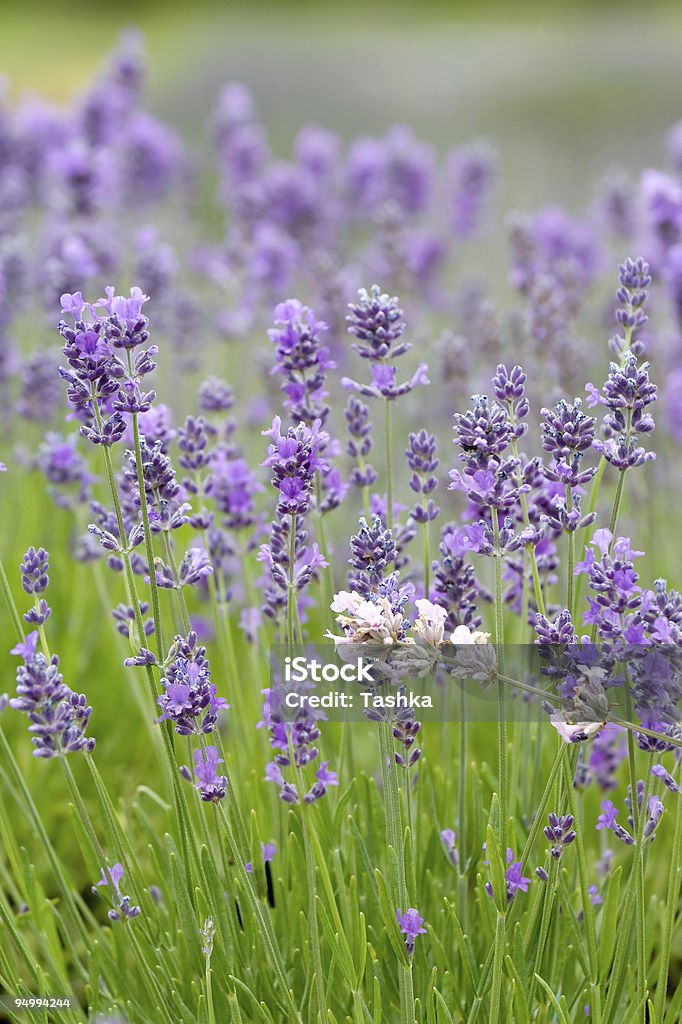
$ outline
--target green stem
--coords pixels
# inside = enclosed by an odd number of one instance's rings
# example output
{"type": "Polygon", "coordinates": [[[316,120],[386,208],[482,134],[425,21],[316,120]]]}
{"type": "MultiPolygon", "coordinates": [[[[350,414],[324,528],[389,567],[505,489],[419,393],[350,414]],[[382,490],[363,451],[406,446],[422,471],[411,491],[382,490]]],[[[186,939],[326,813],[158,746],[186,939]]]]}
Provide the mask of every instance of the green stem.
{"type": "MultiPolygon", "coordinates": [[[[576,542],[575,530],[569,529],[568,533],[567,598],[567,607],[573,623],[575,612],[574,602],[575,580],[574,572],[575,562],[575,540],[576,542]]],[[[573,499],[571,486],[566,485],[566,506],[569,513],[573,508],[573,499]]]]}
{"type": "Polygon", "coordinates": [[[385,399],[385,447],[386,469],[386,492],[387,496],[386,519],[386,525],[389,530],[393,530],[393,464],[392,425],[392,417],[391,400],[385,399]]]}
{"type": "MultiPolygon", "coordinates": [[[[607,463],[603,455],[600,459],[597,471],[592,484],[588,506],[588,514],[591,515],[595,512],[602,479],[607,463]]],[[[575,614],[578,614],[581,605],[584,577],[582,573],[577,579],[574,598],[575,614]]],[[[580,551],[582,552],[586,545],[588,525],[583,530],[581,536],[580,551]]]]}
{"type": "Polygon", "coordinates": [[[427,521],[422,524],[423,542],[424,572],[425,584],[425,596],[428,600],[430,591],[430,573],[431,567],[430,562],[429,539],[429,525],[427,521]]]}
{"type": "Polygon", "coordinates": [[[671,853],[665,916],[659,955],[660,961],[655,1000],[655,1019],[662,1023],[664,1019],[668,979],[673,934],[677,917],[680,886],[682,879],[682,794],[678,793],[675,797],[676,803],[674,833],[671,853]]]}
{"type": "Polygon", "coordinates": [[[458,870],[458,893],[459,897],[458,914],[462,928],[466,934],[468,912],[467,899],[468,891],[466,875],[467,847],[467,746],[466,693],[464,681],[460,681],[460,728],[458,792],[459,812],[458,821],[460,860],[458,870]]]}
{"type": "MultiPolygon", "coordinates": [[[[526,551],[529,557],[533,582],[535,600],[538,612],[543,615],[546,613],[544,599],[537,564],[534,545],[530,542],[526,544],[526,551]]],[[[528,528],[530,524],[526,492],[520,495],[520,502],[524,527],[528,528]]],[[[513,456],[515,460],[519,460],[518,444],[515,438],[511,444],[513,456]]],[[[516,477],[518,486],[522,483],[521,469],[519,464],[516,470],[516,477]]]]}
{"type": "Polygon", "coordinates": [[[290,652],[293,651],[295,640],[294,624],[295,618],[295,607],[296,599],[294,583],[296,543],[296,514],[290,514],[290,521],[289,549],[288,560],[287,612],[287,642],[290,652]]]}
{"type": "Polygon", "coordinates": [[[505,946],[506,914],[497,909],[496,929],[495,934],[493,968],[489,1024],[497,1024],[500,1019],[501,1007],[501,993],[505,946]]]}
{"type": "Polygon", "coordinates": [[[519,643],[523,644],[527,638],[530,594],[530,585],[528,575],[528,553],[526,549],[523,552],[523,571],[522,590],[521,613],[519,625],[519,643]]]}
{"type": "Polygon", "coordinates": [[[212,984],[212,973],[210,965],[210,956],[206,957],[205,973],[206,995],[207,1005],[209,1024],[216,1024],[216,1020],[215,1009],[213,1001],[212,984]]]}
{"type": "MultiPolygon", "coordinates": [[[[497,682],[498,694],[498,775],[500,810],[499,842],[503,858],[506,856],[507,840],[507,825],[508,751],[506,700],[506,691],[504,681],[499,678],[497,682]]],[[[491,514],[494,542],[495,574],[495,635],[498,669],[504,672],[504,616],[502,582],[502,556],[497,509],[492,508],[491,514]]]]}
{"type": "Polygon", "coordinates": [[[586,935],[590,975],[591,1013],[594,1024],[601,1024],[601,991],[599,983],[599,964],[594,912],[589,893],[589,879],[583,839],[582,825],[578,823],[574,786],[573,785],[579,750],[576,748],[564,764],[565,791],[567,796],[570,812],[576,824],[576,838],[575,842],[578,864],[578,872],[586,935]]]}
{"type": "Polygon", "coordinates": [[[24,638],[24,629],[11,591],[2,560],[0,558],[0,586],[19,642],[23,642],[24,638]]]}
{"type": "MultiPolygon", "coordinates": [[[[632,868],[635,891],[636,954],[639,991],[638,1002],[642,1001],[641,1020],[642,1024],[646,1024],[646,998],[648,991],[646,941],[646,927],[645,898],[644,829],[646,822],[648,801],[651,791],[651,776],[647,775],[641,811],[637,808],[637,780],[631,781],[631,804],[634,829],[637,839],[634,862],[632,868]]],[[[628,733],[628,742],[634,742],[632,734],[628,733]]]]}
{"type": "MultiPolygon", "coordinates": [[[[315,865],[307,818],[308,807],[303,806],[302,823],[309,904],[308,912],[315,978],[315,987],[318,1006],[318,1016],[319,1024],[325,1024],[327,1017],[326,997],[324,983],[324,974],[321,956],[321,944],[317,917],[316,894],[315,865]]],[[[299,786],[299,792],[302,799],[302,792],[299,786]]],[[[299,768],[299,776],[303,774],[299,768]]]]}
{"type": "Polygon", "coordinates": [[[552,857],[550,867],[549,878],[545,885],[543,896],[543,904],[540,925],[540,933],[537,943],[533,969],[531,977],[528,995],[528,1001],[531,1008],[537,984],[536,975],[541,973],[542,963],[550,928],[555,900],[558,881],[559,862],[552,857]]]}
{"type": "Polygon", "coordinates": [[[168,532],[163,530],[163,536],[164,550],[172,575],[175,585],[174,590],[177,598],[183,629],[188,634],[191,629],[191,623],[188,609],[183,589],[180,584],[178,568],[174,553],[172,541],[168,532]]]}
{"type": "Polygon", "coordinates": [[[144,474],[141,453],[141,443],[139,430],[138,413],[133,413],[132,417],[135,459],[143,527],[147,560],[149,568],[150,586],[158,663],[162,664],[165,655],[160,608],[159,595],[156,577],[152,536],[150,526],[144,474]]]}

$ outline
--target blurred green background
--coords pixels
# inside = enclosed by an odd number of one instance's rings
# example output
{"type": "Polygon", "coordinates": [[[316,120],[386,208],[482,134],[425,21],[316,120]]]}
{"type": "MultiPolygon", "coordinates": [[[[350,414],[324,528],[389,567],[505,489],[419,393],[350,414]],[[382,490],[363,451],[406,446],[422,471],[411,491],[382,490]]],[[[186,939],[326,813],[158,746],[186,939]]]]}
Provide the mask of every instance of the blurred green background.
{"type": "Polygon", "coordinates": [[[670,124],[682,116],[682,5],[675,3],[478,3],[317,4],[309,0],[283,4],[164,4],[153,1],[95,7],[84,3],[1,5],[0,68],[9,80],[12,100],[24,89],[34,89],[64,103],[85,86],[122,29],[135,23],[145,33],[149,62],[149,103],[154,110],[179,126],[190,139],[206,131],[206,115],[222,82],[237,79],[250,85],[276,149],[285,152],[293,133],[306,121],[319,121],[348,137],[359,132],[380,132],[396,120],[408,123],[441,148],[480,136],[491,137],[499,147],[505,185],[500,208],[536,206],[543,202],[562,201],[576,210],[590,202],[596,177],[616,163],[633,171],[663,162],[663,135],[670,124]]]}

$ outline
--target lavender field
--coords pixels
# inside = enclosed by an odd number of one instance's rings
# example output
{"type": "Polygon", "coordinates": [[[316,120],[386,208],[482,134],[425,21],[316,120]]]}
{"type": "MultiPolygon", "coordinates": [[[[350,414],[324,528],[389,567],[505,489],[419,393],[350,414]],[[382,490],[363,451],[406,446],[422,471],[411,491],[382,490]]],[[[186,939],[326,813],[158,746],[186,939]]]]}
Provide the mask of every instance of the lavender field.
{"type": "Polygon", "coordinates": [[[596,33],[594,20],[500,28],[493,23],[386,28],[386,48],[313,16],[306,36],[295,19],[260,36],[246,19],[228,33],[169,17],[162,30],[111,32],[84,25],[82,66],[64,59],[65,20],[27,62],[24,23],[8,19],[7,83],[0,115],[0,1020],[129,1024],[675,1024],[682,1020],[682,607],[678,508],[682,499],[682,104],[677,84],[680,31],[671,12],[596,33]]]}

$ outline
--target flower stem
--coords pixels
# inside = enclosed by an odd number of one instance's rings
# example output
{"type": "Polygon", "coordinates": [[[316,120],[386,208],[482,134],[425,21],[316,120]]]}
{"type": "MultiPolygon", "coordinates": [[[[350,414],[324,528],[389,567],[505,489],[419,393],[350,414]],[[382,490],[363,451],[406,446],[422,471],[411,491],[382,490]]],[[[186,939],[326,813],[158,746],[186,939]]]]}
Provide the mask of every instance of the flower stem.
{"type": "Polygon", "coordinates": [[[678,793],[675,797],[676,803],[674,833],[670,861],[665,917],[659,954],[660,962],[655,999],[655,1019],[663,1022],[666,1000],[670,956],[673,935],[677,918],[680,884],[682,880],[682,794],[678,793]]]}
{"type": "MultiPolygon", "coordinates": [[[[533,582],[535,600],[537,609],[540,614],[545,615],[545,604],[537,564],[534,545],[529,541],[526,545],[526,551],[529,557],[533,582]]],[[[520,502],[524,527],[529,528],[530,522],[526,493],[520,495],[520,502]]],[[[511,444],[514,459],[519,459],[518,444],[515,438],[511,444]]],[[[516,470],[517,483],[520,485],[522,481],[520,466],[516,470]]]]}
{"type": "Polygon", "coordinates": [[[296,514],[290,514],[290,523],[288,565],[287,608],[287,643],[290,652],[293,652],[295,640],[294,620],[295,618],[295,606],[296,600],[294,582],[296,547],[296,514]]]}
{"type": "MultiPolygon", "coordinates": [[[[325,1024],[327,1017],[326,995],[324,985],[324,974],[321,956],[321,944],[317,917],[316,894],[315,864],[309,830],[308,808],[304,805],[302,809],[302,823],[309,904],[308,912],[314,969],[315,973],[315,987],[318,1006],[318,1016],[319,1024],[325,1024]]],[[[299,790],[302,799],[302,793],[299,786],[299,790]]]]}
{"type": "Polygon", "coordinates": [[[146,552],[149,569],[152,610],[155,630],[157,653],[159,664],[163,661],[165,655],[159,597],[154,560],[153,542],[150,526],[145,484],[141,452],[141,446],[138,417],[138,413],[132,413],[135,459],[146,552]]]}
{"type": "Polygon", "coordinates": [[[599,982],[599,961],[593,908],[589,893],[589,879],[583,839],[582,824],[578,822],[574,786],[574,780],[578,754],[577,745],[568,759],[564,761],[564,785],[570,812],[576,824],[576,838],[575,842],[578,864],[578,872],[586,935],[590,975],[591,1013],[594,1024],[601,1024],[601,990],[599,982]]]}
{"type": "Polygon", "coordinates": [[[385,399],[385,447],[386,469],[386,493],[387,497],[386,514],[386,525],[389,530],[393,530],[393,464],[392,425],[392,417],[391,400],[385,399]]]}
{"type": "Polygon", "coordinates": [[[553,857],[550,866],[549,877],[545,885],[539,935],[537,942],[533,969],[528,992],[528,1001],[531,1008],[537,984],[536,976],[541,973],[542,963],[547,943],[558,884],[559,862],[553,857]]]}
{"type": "Polygon", "coordinates": [[[464,681],[460,681],[460,727],[458,796],[459,810],[458,820],[460,861],[458,867],[458,893],[459,897],[458,914],[463,929],[466,934],[468,913],[467,898],[467,881],[466,874],[467,842],[467,748],[468,734],[466,716],[466,693],[464,681]]]}
{"type": "Polygon", "coordinates": [[[183,590],[180,584],[178,568],[174,553],[171,539],[167,530],[163,532],[164,549],[175,585],[174,589],[176,594],[183,630],[188,634],[192,628],[187,605],[183,590]]]}
{"type": "Polygon", "coordinates": [[[428,600],[430,589],[430,573],[431,567],[430,562],[429,539],[429,525],[427,521],[422,524],[423,542],[424,572],[425,588],[425,596],[428,600]]]}
{"type": "MultiPolygon", "coordinates": [[[[567,577],[567,606],[572,622],[574,621],[575,607],[574,608],[575,586],[574,570],[575,564],[575,530],[569,529],[568,534],[568,554],[567,577]]],[[[569,513],[573,508],[573,500],[571,487],[567,484],[566,489],[566,508],[569,513]]]]}
{"type": "MultiPolygon", "coordinates": [[[[506,693],[504,681],[499,678],[497,682],[498,696],[498,776],[500,808],[499,843],[503,858],[506,854],[507,842],[507,804],[508,770],[506,693]]],[[[497,509],[492,508],[491,515],[494,540],[495,576],[495,634],[498,668],[504,671],[504,617],[502,583],[502,556],[497,509]]]]}
{"type": "Polygon", "coordinates": [[[501,1003],[501,991],[505,945],[506,914],[498,909],[497,914],[494,947],[493,972],[492,981],[489,1024],[497,1024],[500,1019],[501,1003]]]}
{"type": "Polygon", "coordinates": [[[23,642],[24,638],[24,629],[11,591],[2,560],[0,558],[0,585],[19,642],[23,642]]]}
{"type": "Polygon", "coordinates": [[[209,1024],[216,1024],[215,1008],[213,1003],[212,982],[212,971],[210,965],[210,957],[206,958],[205,974],[206,996],[207,1007],[209,1024]]]}

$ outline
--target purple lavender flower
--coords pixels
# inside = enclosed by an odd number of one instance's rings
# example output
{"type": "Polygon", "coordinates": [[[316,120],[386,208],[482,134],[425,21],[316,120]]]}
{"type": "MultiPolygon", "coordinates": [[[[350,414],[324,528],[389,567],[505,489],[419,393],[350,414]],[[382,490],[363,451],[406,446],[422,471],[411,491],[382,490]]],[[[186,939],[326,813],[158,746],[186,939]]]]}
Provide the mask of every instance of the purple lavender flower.
{"type": "Polygon", "coordinates": [[[445,829],[440,831],[440,837],[449,860],[453,867],[457,868],[459,864],[459,854],[456,848],[456,833],[451,829],[445,829]]]}
{"type": "Polygon", "coordinates": [[[30,547],[25,554],[20,567],[22,586],[25,592],[34,597],[34,605],[23,617],[26,622],[35,626],[42,627],[51,615],[51,610],[46,600],[37,596],[46,590],[49,583],[49,557],[47,551],[43,548],[30,547]]]}
{"type": "Polygon", "coordinates": [[[430,383],[427,373],[427,365],[421,362],[411,378],[402,382],[397,382],[397,367],[385,364],[374,363],[371,368],[371,383],[362,383],[346,377],[342,378],[342,386],[349,390],[353,390],[366,397],[380,398],[389,401],[395,400],[409,393],[418,385],[425,385],[430,383]]]}
{"type": "Polygon", "coordinates": [[[156,699],[163,712],[157,722],[168,720],[174,722],[176,732],[181,735],[206,734],[213,732],[217,724],[218,712],[229,708],[225,699],[216,696],[216,685],[211,683],[209,666],[205,648],[197,645],[197,634],[191,631],[187,637],[176,636],[161,681],[165,692],[156,699]]]}
{"type": "Polygon", "coordinates": [[[372,593],[376,593],[386,574],[388,567],[395,562],[396,552],[392,532],[385,528],[379,515],[374,517],[369,525],[365,518],[361,518],[358,533],[352,536],[350,542],[351,556],[349,560],[351,567],[348,577],[349,586],[364,596],[370,597],[372,593]]]}
{"type": "Polygon", "coordinates": [[[416,937],[421,934],[426,934],[427,930],[423,927],[424,921],[415,908],[410,908],[403,915],[400,909],[396,909],[396,917],[400,930],[405,936],[405,945],[408,956],[413,955],[414,951],[416,937]]]}
{"type": "Polygon", "coordinates": [[[672,793],[680,793],[680,787],[673,777],[662,764],[658,764],[653,766],[650,770],[653,776],[660,779],[665,787],[672,793]]]}
{"type": "Polygon", "coordinates": [[[220,757],[217,747],[209,745],[202,749],[195,750],[194,755],[195,766],[194,773],[197,780],[195,787],[200,794],[201,800],[205,802],[218,803],[225,797],[227,790],[227,781],[226,777],[218,775],[218,765],[225,763],[220,757]]]}
{"type": "Polygon", "coordinates": [[[92,708],[87,706],[85,696],[74,693],[64,682],[58,669],[59,660],[55,654],[50,660],[36,650],[38,634],[34,632],[27,637],[25,642],[15,647],[12,652],[24,658],[24,664],[17,669],[16,697],[10,699],[10,706],[27,714],[31,723],[29,729],[35,749],[33,753],[35,757],[50,758],[83,750],[91,754],[96,740],[85,736],[92,708]]]}
{"type": "Polygon", "coordinates": [[[132,904],[129,896],[120,894],[120,885],[125,871],[121,863],[116,863],[110,868],[102,868],[102,874],[100,879],[92,888],[92,892],[96,893],[98,887],[110,885],[114,891],[114,908],[108,911],[108,918],[113,921],[133,919],[139,915],[141,911],[140,907],[132,904]]]}
{"type": "Polygon", "coordinates": [[[655,833],[664,810],[663,804],[658,796],[653,795],[649,797],[647,805],[647,817],[644,824],[643,835],[644,840],[653,840],[655,833]]]}
{"type": "Polygon", "coordinates": [[[421,724],[415,717],[413,710],[409,708],[399,708],[394,715],[392,722],[392,734],[394,738],[404,749],[404,753],[395,752],[394,756],[395,762],[398,766],[408,769],[414,766],[421,759],[422,752],[420,748],[414,746],[418,734],[421,728],[421,724]]]}
{"type": "MultiPolygon", "coordinates": [[[[291,751],[295,766],[301,770],[316,760],[320,752],[316,744],[320,736],[320,731],[317,723],[321,715],[304,707],[298,709],[293,721],[287,721],[284,715],[281,695],[266,688],[264,692],[263,717],[258,726],[268,728],[271,748],[275,751],[274,758],[266,767],[265,779],[276,783],[280,789],[280,798],[287,803],[294,804],[299,802],[298,787],[285,779],[283,770],[292,766],[291,751]]],[[[303,796],[304,803],[311,804],[324,797],[329,786],[338,786],[338,775],[328,769],[329,761],[323,761],[316,771],[314,784],[303,796]]]]}
{"type": "Polygon", "coordinates": [[[38,351],[31,354],[25,361],[22,369],[21,390],[16,406],[18,414],[29,421],[47,424],[52,422],[59,406],[61,393],[56,374],[55,358],[51,352],[38,351]]]}
{"type": "Polygon", "coordinates": [[[289,514],[294,515],[305,514],[310,506],[311,489],[316,472],[327,468],[320,454],[329,439],[327,434],[321,431],[321,423],[317,419],[309,429],[302,423],[297,427],[289,427],[286,434],[281,434],[281,417],[274,417],[271,429],[262,433],[272,439],[263,465],[271,469],[273,474],[271,482],[278,491],[280,496],[277,508],[279,515],[289,514]]]}
{"type": "Polygon", "coordinates": [[[616,239],[621,240],[631,238],[635,231],[637,220],[636,197],[632,182],[628,175],[618,167],[608,173],[604,180],[600,183],[599,192],[596,198],[596,211],[611,236],[616,239]]]}
{"type": "Polygon", "coordinates": [[[203,381],[198,390],[198,400],[200,409],[207,414],[228,411],[234,404],[234,392],[226,382],[215,376],[211,376],[203,381]]]}
{"type": "Polygon", "coordinates": [[[37,465],[50,485],[48,491],[59,505],[70,507],[74,504],[84,503],[87,499],[90,487],[95,478],[90,473],[87,462],[76,449],[77,438],[73,435],[66,438],[55,432],[48,432],[40,446],[37,458],[37,465]],[[68,493],[70,488],[74,494],[68,493]]]}
{"type": "Polygon", "coordinates": [[[442,530],[438,561],[434,562],[434,575],[433,598],[436,603],[447,610],[446,628],[451,631],[459,625],[465,625],[473,629],[481,625],[482,619],[477,613],[478,588],[473,567],[463,559],[467,551],[479,551],[484,539],[484,529],[479,525],[461,527],[453,523],[447,523],[442,530]]]}
{"type": "Polygon", "coordinates": [[[600,894],[598,888],[596,884],[591,884],[593,885],[588,886],[588,893],[592,906],[596,907],[602,905],[604,901],[602,896],[600,894]]]}
{"type": "Polygon", "coordinates": [[[605,800],[600,804],[601,812],[594,827],[598,830],[609,830],[626,845],[633,845],[635,841],[628,831],[617,822],[617,809],[611,800],[605,800]]]}
{"type": "Polygon", "coordinates": [[[495,508],[499,511],[507,511],[515,505],[520,495],[530,489],[526,482],[518,485],[515,480],[515,473],[519,463],[519,459],[503,457],[515,435],[515,427],[505,409],[496,401],[490,405],[486,395],[474,395],[473,408],[465,413],[454,415],[454,443],[462,449],[459,457],[465,467],[464,473],[452,469],[449,474],[451,481],[448,489],[464,491],[470,501],[482,509],[495,508]]]}
{"type": "Polygon", "coordinates": [[[615,468],[623,470],[639,466],[655,458],[655,453],[646,451],[643,447],[637,445],[638,434],[651,432],[654,428],[653,417],[643,411],[658,398],[656,386],[649,379],[649,364],[645,362],[640,364],[632,350],[624,353],[622,366],[611,362],[611,369],[601,393],[593,385],[588,385],[589,396],[588,405],[602,404],[609,410],[605,415],[603,421],[605,441],[595,440],[594,447],[615,468]]]}
{"type": "Polygon", "coordinates": [[[582,412],[582,404],[580,399],[576,398],[573,406],[562,399],[552,410],[544,408],[540,411],[543,418],[541,426],[543,449],[552,455],[552,463],[545,471],[547,478],[561,483],[565,486],[574,489],[589,482],[596,472],[596,468],[582,468],[581,463],[584,453],[588,451],[594,442],[596,420],[582,412]]]}
{"type": "Polygon", "coordinates": [[[418,385],[428,383],[426,364],[420,364],[411,378],[401,383],[397,382],[397,368],[387,362],[405,354],[411,347],[409,343],[401,339],[406,326],[397,298],[382,293],[378,285],[373,285],[369,293],[365,288],[359,290],[359,302],[349,305],[350,314],[346,317],[349,332],[357,339],[353,346],[360,356],[371,361],[371,383],[366,384],[344,377],[341,382],[344,387],[366,396],[394,400],[408,393],[418,385]]]}
{"type": "Polygon", "coordinates": [[[63,294],[61,299],[62,311],[74,320],[71,326],[65,319],[59,323],[59,330],[65,343],[62,349],[70,368],[59,367],[59,374],[68,383],[67,396],[70,404],[85,422],[80,431],[92,444],[110,446],[121,440],[125,433],[126,425],[122,413],[138,413],[148,411],[155,396],[140,390],[140,379],[155,368],[153,357],[157,351],[154,345],[135,354],[133,350],[148,341],[147,319],[140,311],[147,298],[139,288],[132,287],[130,297],[117,296],[113,285],[106,288],[107,297],[86,305],[80,292],[63,294]],[[85,308],[93,319],[82,318],[85,308]],[[127,361],[119,356],[119,352],[127,353],[127,361]],[[101,316],[98,311],[103,306],[106,315],[101,316]]]}
{"type": "Polygon", "coordinates": [[[461,239],[471,238],[475,233],[479,225],[483,207],[489,196],[494,182],[497,162],[495,152],[489,144],[482,142],[472,145],[460,147],[451,151],[448,158],[448,173],[451,181],[453,214],[452,215],[452,228],[456,236],[461,239]]]}
{"type": "Polygon", "coordinates": [[[265,599],[264,612],[271,618],[277,619],[280,613],[286,606],[287,595],[290,583],[299,595],[328,563],[321,553],[316,543],[308,544],[308,535],[302,516],[296,516],[273,522],[270,528],[270,542],[259,547],[258,560],[266,566],[268,571],[265,581],[265,599]],[[294,564],[290,567],[290,532],[295,525],[294,552],[294,564]]]}
{"type": "Polygon", "coordinates": [[[353,343],[354,350],[365,359],[380,361],[389,358],[393,359],[411,349],[409,342],[399,341],[406,326],[402,318],[402,311],[399,306],[397,298],[383,294],[378,285],[373,285],[369,292],[363,287],[358,292],[358,302],[349,304],[350,311],[346,317],[348,332],[358,340],[353,343]]]}
{"type": "Polygon", "coordinates": [[[619,268],[620,285],[616,293],[619,305],[615,314],[616,321],[624,330],[626,338],[616,338],[610,343],[613,351],[620,355],[628,348],[636,355],[641,354],[642,346],[634,334],[643,328],[648,321],[648,317],[644,311],[649,296],[648,289],[652,281],[648,264],[642,257],[635,260],[628,258],[619,268]]]}
{"type": "MultiPolygon", "coordinates": [[[[432,494],[438,485],[438,478],[434,475],[439,463],[436,453],[437,446],[435,436],[428,434],[427,430],[422,430],[417,434],[413,433],[409,434],[409,445],[405,452],[408,465],[412,472],[409,483],[412,490],[417,494],[426,495],[432,494]]],[[[431,498],[425,505],[418,503],[410,513],[415,522],[426,523],[433,521],[438,515],[440,511],[431,498]]]]}
{"type": "Polygon", "coordinates": [[[252,526],[256,523],[255,496],[264,489],[245,459],[240,457],[233,457],[220,446],[211,453],[210,474],[205,485],[205,494],[213,500],[217,509],[221,513],[225,527],[230,530],[241,530],[252,526]]]}
{"type": "MultiPolygon", "coordinates": [[[[507,847],[506,856],[506,861],[509,866],[505,873],[507,896],[508,903],[513,900],[517,892],[527,893],[531,879],[522,875],[522,863],[514,861],[514,855],[511,849],[507,847]]],[[[493,899],[493,891],[491,882],[486,882],[485,888],[488,895],[493,899]]]]}
{"type": "Polygon", "coordinates": [[[619,357],[620,363],[611,363],[610,372],[601,392],[591,384],[587,384],[588,406],[603,405],[608,409],[603,421],[604,440],[595,440],[594,446],[608,462],[621,471],[638,466],[654,458],[655,454],[637,445],[638,434],[651,432],[654,428],[653,418],[644,410],[657,399],[657,388],[649,379],[649,364],[638,361],[644,346],[633,335],[648,321],[644,309],[648,295],[647,288],[651,281],[648,264],[640,258],[636,261],[628,260],[619,268],[620,284],[617,295],[620,304],[616,312],[616,319],[624,331],[624,337],[616,336],[610,343],[612,349],[619,357]]]}
{"type": "Polygon", "coordinates": [[[48,552],[43,548],[35,549],[32,545],[25,554],[20,567],[22,587],[28,595],[37,595],[45,591],[49,582],[48,572],[49,568],[49,559],[48,552]]]}
{"type": "Polygon", "coordinates": [[[304,797],[304,803],[310,804],[315,802],[325,795],[329,786],[339,786],[338,777],[337,773],[328,769],[329,761],[324,761],[316,771],[315,775],[316,781],[310,790],[304,797]]]}
{"type": "Polygon", "coordinates": [[[350,438],[346,447],[347,454],[358,463],[353,469],[350,478],[352,483],[357,487],[370,487],[377,481],[377,475],[373,468],[365,461],[373,446],[371,435],[372,429],[369,407],[352,395],[348,399],[345,415],[348,431],[350,438]]]}
{"type": "Polygon", "coordinates": [[[588,609],[583,621],[594,625],[601,637],[617,639],[622,637],[630,644],[640,643],[643,639],[643,625],[641,613],[642,589],[638,584],[639,576],[634,567],[634,559],[644,553],[632,550],[629,538],[621,537],[613,540],[609,530],[595,531],[592,545],[600,547],[603,556],[599,561],[591,550],[586,549],[586,559],[576,566],[576,574],[587,574],[590,591],[596,594],[594,598],[588,596],[588,609]]]}
{"type": "Polygon", "coordinates": [[[554,813],[550,813],[548,817],[549,824],[544,828],[544,835],[551,843],[551,854],[554,859],[559,860],[564,852],[565,847],[571,844],[576,839],[576,833],[573,827],[574,819],[572,815],[560,816],[554,813]]]}
{"type": "Polygon", "coordinates": [[[317,419],[323,425],[328,415],[330,407],[323,402],[327,395],[325,381],[327,371],[337,365],[329,358],[329,350],[321,344],[321,337],[327,330],[327,324],[316,319],[312,310],[295,299],[290,299],[275,308],[275,327],[268,331],[269,338],[276,346],[276,363],[273,371],[281,374],[284,379],[282,389],[286,395],[285,406],[289,411],[295,425],[303,421],[310,429],[317,419]]]}

